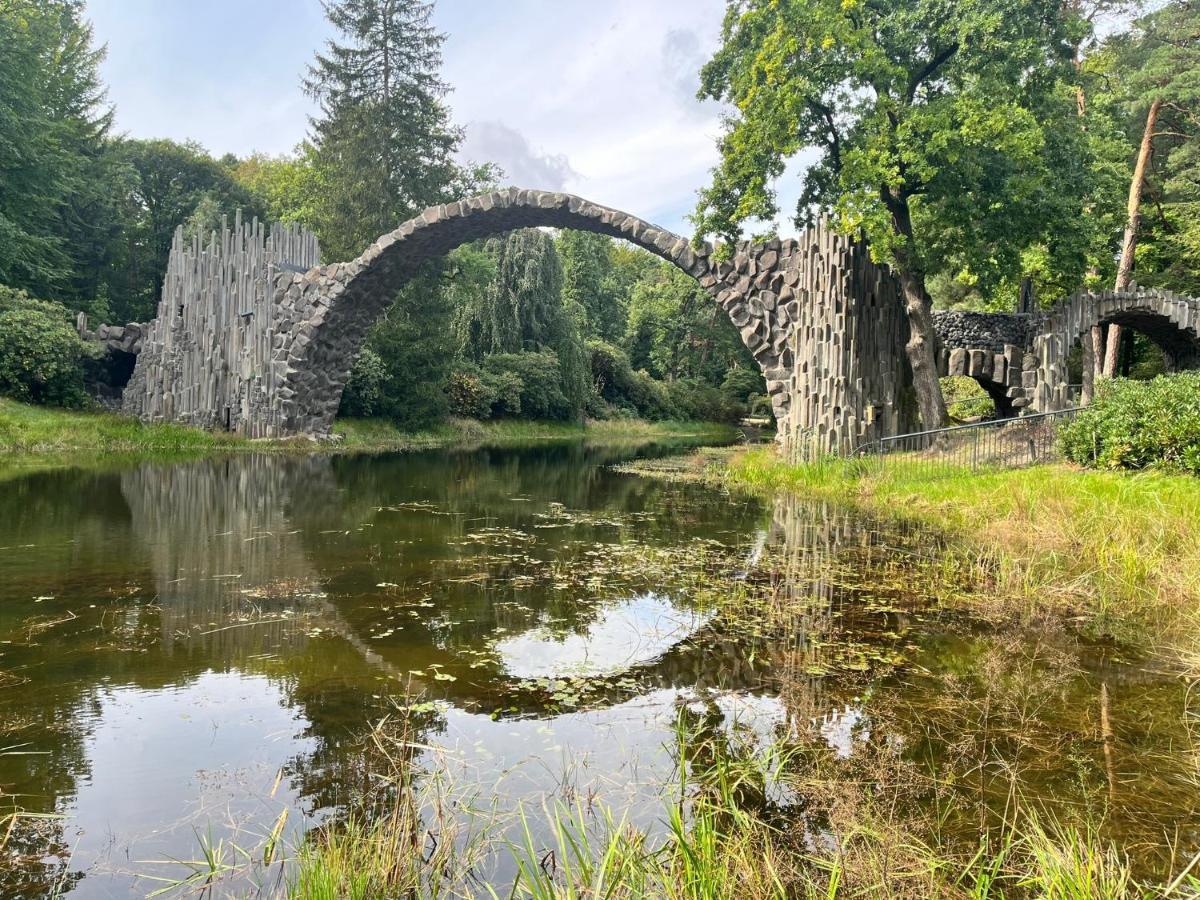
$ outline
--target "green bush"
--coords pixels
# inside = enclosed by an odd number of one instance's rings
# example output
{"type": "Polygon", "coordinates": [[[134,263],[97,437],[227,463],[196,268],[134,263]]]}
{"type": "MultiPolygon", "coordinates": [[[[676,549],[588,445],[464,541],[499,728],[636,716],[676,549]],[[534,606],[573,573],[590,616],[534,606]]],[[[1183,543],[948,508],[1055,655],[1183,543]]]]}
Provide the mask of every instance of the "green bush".
{"type": "Polygon", "coordinates": [[[452,373],[447,386],[450,411],[453,415],[483,420],[497,418],[519,416],[522,410],[522,395],[525,385],[521,377],[512,371],[504,370],[503,366],[494,366],[487,372],[469,364],[452,373]]]}
{"type": "Polygon", "coordinates": [[[84,361],[95,354],[95,350],[79,338],[67,309],[59,303],[33,299],[21,291],[0,286],[0,394],[22,401],[45,405],[72,407],[86,406],[89,400],[84,384],[84,361]]]}
{"type": "Polygon", "coordinates": [[[343,392],[339,409],[339,415],[359,418],[377,415],[381,412],[385,382],[387,378],[387,369],[379,355],[369,348],[364,347],[352,368],[349,380],[343,392]]]}
{"type": "Polygon", "coordinates": [[[974,378],[962,376],[952,376],[939,379],[944,399],[951,417],[958,420],[977,418],[994,418],[996,413],[995,404],[991,397],[974,378]]]}
{"type": "Polygon", "coordinates": [[[519,414],[532,419],[568,420],[577,418],[580,412],[564,390],[563,377],[558,356],[552,351],[493,354],[484,360],[483,369],[484,382],[495,394],[493,409],[495,416],[514,416],[519,414]]]}
{"type": "Polygon", "coordinates": [[[1200,371],[1157,377],[1149,381],[1112,380],[1100,383],[1094,403],[1061,431],[1061,445],[1065,456],[1076,463],[1097,468],[1119,468],[1138,469],[1158,467],[1200,474],[1200,371]]]}

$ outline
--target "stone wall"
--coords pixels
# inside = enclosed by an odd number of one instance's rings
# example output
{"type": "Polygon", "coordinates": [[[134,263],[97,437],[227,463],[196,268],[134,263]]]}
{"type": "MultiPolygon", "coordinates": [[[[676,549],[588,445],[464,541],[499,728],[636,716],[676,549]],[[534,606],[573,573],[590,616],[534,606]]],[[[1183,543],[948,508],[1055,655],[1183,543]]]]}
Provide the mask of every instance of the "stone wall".
{"type": "Polygon", "coordinates": [[[122,325],[100,325],[94,331],[90,329],[87,314],[79,312],[76,318],[76,327],[81,339],[98,344],[104,353],[122,352],[137,355],[141,351],[144,337],[151,323],[139,323],[133,322],[122,325]]]}
{"type": "Polygon", "coordinates": [[[1022,314],[959,311],[934,311],[933,316],[935,329],[941,348],[970,348],[987,349],[994,353],[1003,353],[1005,346],[1012,345],[1024,348],[1029,346],[1031,333],[1036,323],[1036,317],[1022,314]]]}

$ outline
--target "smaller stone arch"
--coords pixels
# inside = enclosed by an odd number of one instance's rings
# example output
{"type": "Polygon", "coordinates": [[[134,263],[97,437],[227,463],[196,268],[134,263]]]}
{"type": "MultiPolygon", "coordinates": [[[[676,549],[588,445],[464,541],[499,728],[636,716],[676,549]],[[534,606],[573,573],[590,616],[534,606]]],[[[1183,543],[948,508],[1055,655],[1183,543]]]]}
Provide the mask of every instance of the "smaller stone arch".
{"type": "Polygon", "coordinates": [[[1030,404],[1025,387],[1026,349],[1035,318],[1027,314],[989,313],[969,311],[936,311],[934,315],[934,324],[938,339],[937,363],[939,377],[955,376],[972,378],[985,390],[994,403],[998,418],[1010,418],[1018,414],[1030,404]]]}
{"type": "Polygon", "coordinates": [[[1032,341],[1034,364],[1031,406],[1035,411],[1045,412],[1068,408],[1076,403],[1070,389],[1068,361],[1072,349],[1077,342],[1083,342],[1086,354],[1091,345],[1082,339],[1097,325],[1115,324],[1130,327],[1147,335],[1163,350],[1169,372],[1200,368],[1200,300],[1168,291],[1134,286],[1131,290],[1076,294],[1061,303],[1039,324],[1032,341]]]}

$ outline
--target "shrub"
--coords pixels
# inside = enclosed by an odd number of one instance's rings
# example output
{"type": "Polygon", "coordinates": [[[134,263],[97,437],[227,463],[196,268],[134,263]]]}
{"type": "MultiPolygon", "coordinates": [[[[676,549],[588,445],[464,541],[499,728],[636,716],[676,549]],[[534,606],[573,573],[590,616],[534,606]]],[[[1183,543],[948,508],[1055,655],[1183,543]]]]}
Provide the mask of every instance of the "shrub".
{"type": "Polygon", "coordinates": [[[495,415],[523,415],[528,418],[565,420],[577,418],[580,412],[564,391],[562,371],[556,353],[547,351],[491,355],[483,363],[484,378],[497,395],[492,408],[495,415]]]}
{"type": "Polygon", "coordinates": [[[84,361],[97,353],[90,345],[79,338],[67,309],[59,303],[33,299],[21,291],[0,286],[0,393],[21,401],[54,406],[79,407],[89,403],[84,384],[84,361]]]}
{"type": "Polygon", "coordinates": [[[1094,403],[1061,431],[1061,444],[1065,457],[1077,463],[1091,467],[1141,469],[1154,466],[1200,474],[1200,371],[1157,377],[1149,381],[1112,380],[1100,383],[1094,403]]]}
{"type": "Polygon", "coordinates": [[[736,423],[744,414],[745,408],[744,404],[730,400],[721,390],[702,381],[690,379],[682,379],[668,384],[672,418],[700,421],[736,423]]]}
{"type": "Polygon", "coordinates": [[[991,397],[974,378],[962,376],[952,376],[939,379],[944,399],[950,414],[954,419],[962,420],[978,418],[994,418],[996,413],[995,404],[991,397]]]}
{"type": "Polygon", "coordinates": [[[380,356],[369,348],[364,347],[352,368],[349,380],[343,392],[338,415],[354,417],[367,417],[381,413],[385,381],[387,377],[387,370],[380,356]]]}
{"type": "Polygon", "coordinates": [[[478,373],[471,371],[455,371],[451,375],[447,385],[447,391],[450,413],[455,417],[483,419],[491,416],[491,406],[487,392],[478,373]]]}
{"type": "Polygon", "coordinates": [[[447,386],[450,411],[453,415],[466,418],[485,419],[520,415],[522,408],[523,381],[515,372],[502,370],[484,371],[474,366],[467,366],[452,373],[447,386]]]}

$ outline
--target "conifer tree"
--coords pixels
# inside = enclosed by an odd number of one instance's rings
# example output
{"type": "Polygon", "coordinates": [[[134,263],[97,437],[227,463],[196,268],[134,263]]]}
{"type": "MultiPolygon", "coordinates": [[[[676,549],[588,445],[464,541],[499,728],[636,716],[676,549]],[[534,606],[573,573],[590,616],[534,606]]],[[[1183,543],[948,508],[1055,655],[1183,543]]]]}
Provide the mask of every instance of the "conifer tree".
{"type": "Polygon", "coordinates": [[[443,36],[431,25],[432,4],[418,0],[329,0],[324,4],[327,17],[338,33],[310,67],[303,87],[320,102],[321,114],[311,122],[323,188],[318,230],[327,259],[351,259],[372,241],[428,205],[443,201],[458,172],[452,157],[462,136],[452,123],[444,100],[449,88],[439,77],[443,36]]]}

